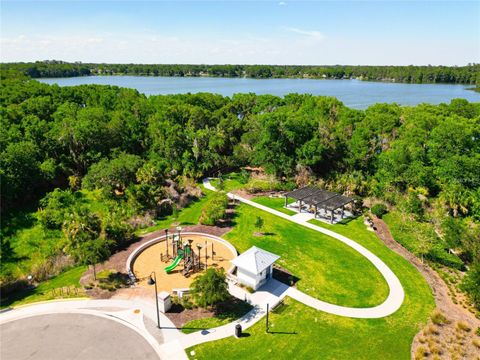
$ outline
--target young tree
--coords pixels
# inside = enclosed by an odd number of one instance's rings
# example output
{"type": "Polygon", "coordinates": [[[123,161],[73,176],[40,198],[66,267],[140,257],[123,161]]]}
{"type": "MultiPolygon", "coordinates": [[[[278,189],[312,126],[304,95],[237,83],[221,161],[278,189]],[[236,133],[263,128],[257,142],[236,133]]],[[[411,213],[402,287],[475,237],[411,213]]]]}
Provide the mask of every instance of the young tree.
{"type": "Polygon", "coordinates": [[[226,282],[226,275],[224,269],[222,268],[218,270],[214,268],[208,268],[205,273],[197,277],[193,282],[191,286],[191,292],[196,304],[202,307],[211,306],[227,299],[229,295],[228,290],[228,286],[226,282]]]}
{"type": "Polygon", "coordinates": [[[256,228],[260,231],[261,231],[264,225],[264,221],[262,217],[258,216],[256,218],[255,224],[254,224],[256,228]]]}
{"type": "Polygon", "coordinates": [[[67,239],[67,252],[72,256],[80,263],[93,266],[94,278],[96,281],[96,270],[95,265],[100,262],[106,260],[110,254],[110,248],[111,242],[102,234],[101,227],[101,222],[98,216],[84,209],[80,209],[73,212],[64,222],[63,229],[65,235],[67,239]]]}

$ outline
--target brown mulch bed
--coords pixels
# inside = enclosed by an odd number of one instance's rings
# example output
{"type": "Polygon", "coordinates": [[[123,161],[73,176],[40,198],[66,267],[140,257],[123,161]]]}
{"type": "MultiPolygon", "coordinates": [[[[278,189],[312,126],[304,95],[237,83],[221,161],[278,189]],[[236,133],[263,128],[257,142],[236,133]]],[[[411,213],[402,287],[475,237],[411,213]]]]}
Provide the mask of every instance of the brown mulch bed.
{"type": "Polygon", "coordinates": [[[431,288],[435,301],[437,309],[451,322],[443,325],[435,325],[431,322],[415,336],[411,350],[412,358],[415,358],[418,348],[428,349],[427,352],[431,355],[430,343],[442,352],[435,354],[439,359],[449,359],[453,358],[466,359],[473,359],[478,358],[479,350],[472,342],[474,338],[479,339],[475,334],[475,330],[480,326],[480,320],[473,314],[466,309],[459,305],[454,303],[448,293],[448,287],[436,272],[397,242],[394,239],[390,232],[386,223],[382,219],[375,218],[374,221],[377,236],[391,249],[409,261],[423,276],[431,288]],[[467,323],[472,330],[468,331],[462,331],[457,328],[457,322],[467,323]],[[432,326],[436,330],[432,332],[432,326]]]}
{"type": "Polygon", "coordinates": [[[181,328],[187,323],[193,320],[204,318],[212,317],[214,316],[214,312],[210,310],[198,308],[194,309],[185,309],[180,305],[174,304],[169,312],[165,314],[173,323],[177,328],[181,328]]]}
{"type": "Polygon", "coordinates": [[[181,328],[190,321],[205,318],[210,318],[216,316],[226,315],[238,318],[242,316],[252,308],[251,306],[236,298],[232,297],[223,302],[219,303],[212,309],[194,308],[196,309],[186,309],[182,306],[178,304],[174,304],[169,312],[165,314],[174,324],[177,328],[181,328]]]}
{"type": "Polygon", "coordinates": [[[272,277],[277,280],[289,286],[297,287],[296,286],[296,284],[299,280],[299,278],[295,276],[290,272],[286,269],[280,266],[281,265],[274,264],[273,269],[272,277]]]}

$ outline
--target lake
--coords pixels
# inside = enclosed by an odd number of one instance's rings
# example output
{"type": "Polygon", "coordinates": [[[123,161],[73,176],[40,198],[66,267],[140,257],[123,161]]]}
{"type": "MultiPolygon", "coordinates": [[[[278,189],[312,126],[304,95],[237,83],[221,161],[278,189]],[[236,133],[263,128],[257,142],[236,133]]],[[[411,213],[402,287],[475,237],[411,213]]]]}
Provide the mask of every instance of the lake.
{"type": "Polygon", "coordinates": [[[351,108],[364,109],[375,103],[398,103],[402,105],[415,105],[421,103],[439,104],[443,102],[448,103],[453,98],[464,98],[472,102],[480,102],[480,93],[467,89],[473,86],[445,84],[411,84],[384,82],[371,82],[356,80],[289,79],[261,79],[239,78],[187,77],[115,76],[89,76],[85,77],[37,79],[41,82],[63,86],[72,86],[84,84],[116,85],[122,87],[133,88],[147,95],[209,92],[229,96],[238,93],[270,94],[279,96],[283,96],[289,93],[307,93],[315,95],[334,96],[351,108]]]}

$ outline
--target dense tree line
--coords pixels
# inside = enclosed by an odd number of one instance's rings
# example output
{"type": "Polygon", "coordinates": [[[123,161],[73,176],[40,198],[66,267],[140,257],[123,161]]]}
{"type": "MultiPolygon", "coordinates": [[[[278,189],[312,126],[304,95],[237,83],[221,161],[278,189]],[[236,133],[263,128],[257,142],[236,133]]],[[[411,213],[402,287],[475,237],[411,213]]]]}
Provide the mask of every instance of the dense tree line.
{"type": "MultiPolygon", "coordinates": [[[[172,193],[172,180],[186,187],[189,181],[248,165],[262,167],[280,182],[289,182],[302,177],[348,194],[379,199],[385,203],[403,209],[412,216],[412,221],[435,223],[441,236],[429,252],[431,259],[441,259],[448,249],[458,249],[462,262],[470,266],[472,275],[480,273],[480,177],[480,104],[457,99],[448,104],[402,107],[395,104],[376,104],[364,111],[347,108],[335,98],[293,94],[281,98],[269,95],[237,94],[230,98],[207,93],[147,97],[134,90],[109,86],[87,85],[72,87],[52,86],[11,74],[3,78],[0,91],[0,161],[2,217],[6,217],[16,209],[41,199],[39,219],[46,229],[63,232],[68,241],[66,247],[79,261],[90,262],[102,256],[92,239],[99,238],[112,249],[131,233],[124,220],[138,213],[161,209],[172,193]],[[83,208],[79,189],[99,192],[109,207],[104,218],[98,219],[83,208]],[[78,233],[83,226],[91,229],[84,240],[78,233]]],[[[2,235],[2,258],[9,255],[9,245],[2,235]]],[[[477,290],[478,280],[472,279],[470,287],[477,290]]]]}
{"type": "Polygon", "coordinates": [[[105,64],[83,63],[69,63],[58,61],[45,61],[32,63],[12,63],[2,64],[2,69],[11,69],[19,71],[33,78],[82,76],[89,75],[131,75],[154,76],[180,76],[242,77],[255,78],[307,78],[348,79],[355,78],[363,80],[382,81],[393,81],[407,83],[441,83],[480,84],[480,64],[472,64],[458,67],[438,66],[357,66],[342,65],[320,66],[280,65],[210,65],[156,64],[105,64]]]}

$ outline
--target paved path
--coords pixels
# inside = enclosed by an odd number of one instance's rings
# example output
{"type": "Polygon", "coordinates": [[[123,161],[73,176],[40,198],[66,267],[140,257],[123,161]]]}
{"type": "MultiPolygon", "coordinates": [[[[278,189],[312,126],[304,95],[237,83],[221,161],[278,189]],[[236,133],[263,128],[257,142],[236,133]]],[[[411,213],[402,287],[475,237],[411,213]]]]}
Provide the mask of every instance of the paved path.
{"type": "Polygon", "coordinates": [[[244,330],[250,327],[262,319],[266,312],[267,303],[271,309],[280,303],[287,294],[290,287],[274,279],[271,280],[252,294],[247,292],[235,285],[231,285],[229,290],[232,295],[249,302],[254,307],[251,311],[239,319],[235,321],[222,326],[207,330],[200,331],[187,335],[181,339],[182,347],[187,348],[202,343],[221,339],[234,335],[235,325],[240,324],[244,330]]]}
{"type": "MultiPolygon", "coordinates": [[[[351,247],[368,259],[379,271],[386,281],[389,287],[389,294],[386,300],[381,304],[377,306],[368,308],[356,308],[340,306],[321,301],[299,291],[293,288],[288,289],[288,295],[301,302],[318,310],[341,316],[356,318],[378,318],[385,317],[392,314],[398,310],[402,304],[404,299],[404,290],[398,278],[383,261],[367,249],[356,242],[344,236],[332,231],[312,224],[306,221],[304,217],[298,216],[291,216],[257,203],[231,193],[227,193],[228,197],[270,213],[297,224],[322,233],[338,240],[351,247]]],[[[208,190],[216,191],[215,187],[212,186],[208,177],[202,181],[204,186],[208,190]]]]}

